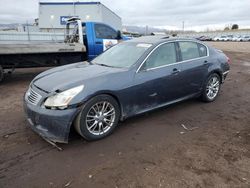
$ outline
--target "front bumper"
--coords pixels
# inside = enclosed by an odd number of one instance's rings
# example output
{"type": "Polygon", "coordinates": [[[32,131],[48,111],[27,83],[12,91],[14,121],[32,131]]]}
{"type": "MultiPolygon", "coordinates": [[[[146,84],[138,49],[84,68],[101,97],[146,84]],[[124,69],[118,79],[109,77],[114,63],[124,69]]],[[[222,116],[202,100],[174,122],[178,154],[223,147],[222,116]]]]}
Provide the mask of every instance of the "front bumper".
{"type": "Polygon", "coordinates": [[[79,112],[80,110],[79,108],[75,108],[64,110],[51,110],[43,108],[39,106],[33,105],[24,100],[24,110],[26,114],[27,118],[28,121],[31,128],[42,137],[47,140],[57,143],[68,143],[68,139],[72,123],[79,112]]]}

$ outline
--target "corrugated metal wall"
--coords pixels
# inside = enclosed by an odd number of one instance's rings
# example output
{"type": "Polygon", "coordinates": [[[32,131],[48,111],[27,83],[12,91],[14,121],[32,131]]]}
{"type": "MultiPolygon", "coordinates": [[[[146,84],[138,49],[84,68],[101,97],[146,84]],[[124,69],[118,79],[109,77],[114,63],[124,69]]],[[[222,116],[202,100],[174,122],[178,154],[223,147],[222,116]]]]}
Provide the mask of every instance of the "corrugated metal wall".
{"type": "Polygon", "coordinates": [[[113,27],[118,30],[122,28],[122,22],[121,18],[105,6],[99,2],[61,2],[53,3],[49,2],[45,3],[40,1],[39,6],[39,27],[42,31],[46,31],[53,30],[60,33],[65,26],[65,19],[74,16],[81,18],[82,22],[102,22],[107,24],[113,27]]]}

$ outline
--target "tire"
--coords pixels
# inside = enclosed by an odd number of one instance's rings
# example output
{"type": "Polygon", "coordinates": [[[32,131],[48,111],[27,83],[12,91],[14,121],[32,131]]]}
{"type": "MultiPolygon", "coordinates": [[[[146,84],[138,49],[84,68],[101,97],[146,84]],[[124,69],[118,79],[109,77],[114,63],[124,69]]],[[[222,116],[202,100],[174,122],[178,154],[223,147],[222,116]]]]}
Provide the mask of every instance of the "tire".
{"type": "Polygon", "coordinates": [[[2,82],[4,77],[4,72],[2,66],[0,64],[0,82],[2,82]]]}
{"type": "Polygon", "coordinates": [[[210,75],[207,79],[204,85],[202,93],[201,98],[204,102],[213,102],[217,97],[219,93],[221,86],[221,77],[216,73],[214,73],[210,75]]]}
{"type": "Polygon", "coordinates": [[[94,97],[88,101],[87,102],[80,113],[77,117],[74,123],[74,126],[77,132],[84,138],[89,141],[92,141],[101,139],[109,135],[113,132],[119,121],[120,117],[120,108],[118,102],[112,97],[108,95],[99,95],[95,97],[94,97]]]}

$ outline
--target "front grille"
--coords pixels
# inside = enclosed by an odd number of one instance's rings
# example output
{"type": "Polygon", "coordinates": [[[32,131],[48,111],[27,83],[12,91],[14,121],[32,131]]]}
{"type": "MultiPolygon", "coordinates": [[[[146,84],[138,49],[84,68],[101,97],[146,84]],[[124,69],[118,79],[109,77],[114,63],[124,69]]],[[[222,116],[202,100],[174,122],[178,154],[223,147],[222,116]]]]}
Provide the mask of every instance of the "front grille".
{"type": "Polygon", "coordinates": [[[39,103],[42,97],[41,95],[36,92],[31,88],[27,91],[26,96],[26,98],[31,104],[36,105],[39,103]]]}

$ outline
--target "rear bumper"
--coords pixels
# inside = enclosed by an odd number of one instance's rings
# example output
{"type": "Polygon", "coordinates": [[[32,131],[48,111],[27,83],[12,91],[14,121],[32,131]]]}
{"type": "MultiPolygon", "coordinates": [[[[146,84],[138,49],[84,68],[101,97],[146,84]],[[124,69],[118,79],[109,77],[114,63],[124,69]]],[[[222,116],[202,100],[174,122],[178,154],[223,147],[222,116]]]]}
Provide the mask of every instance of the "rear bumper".
{"type": "Polygon", "coordinates": [[[223,84],[229,72],[229,70],[224,72],[223,71],[222,78],[222,82],[223,84]]]}
{"type": "Polygon", "coordinates": [[[71,125],[79,111],[79,109],[78,108],[63,110],[50,110],[42,108],[39,106],[32,105],[24,101],[24,109],[29,125],[32,129],[35,132],[45,139],[49,140],[56,143],[68,143],[68,139],[70,131],[71,125]]]}

